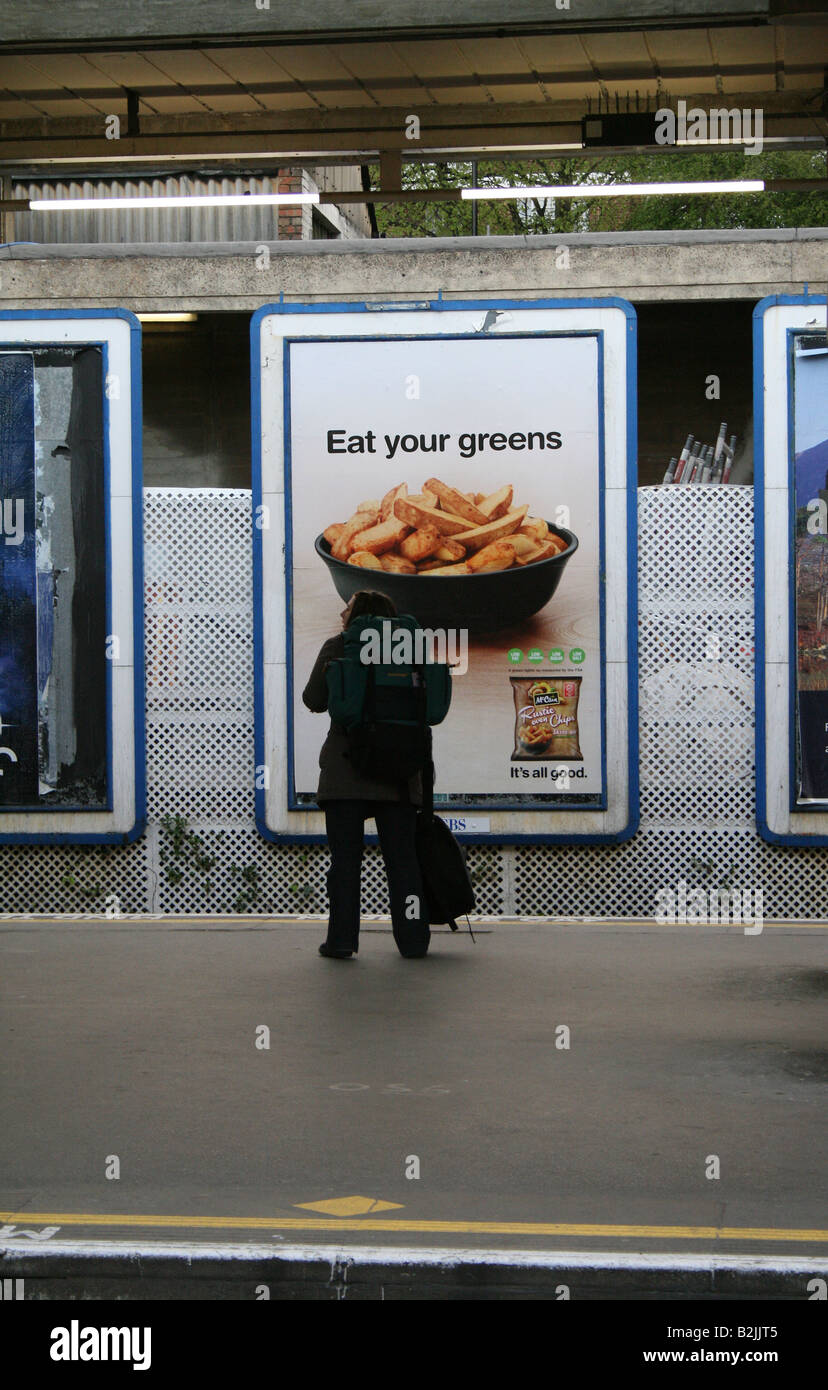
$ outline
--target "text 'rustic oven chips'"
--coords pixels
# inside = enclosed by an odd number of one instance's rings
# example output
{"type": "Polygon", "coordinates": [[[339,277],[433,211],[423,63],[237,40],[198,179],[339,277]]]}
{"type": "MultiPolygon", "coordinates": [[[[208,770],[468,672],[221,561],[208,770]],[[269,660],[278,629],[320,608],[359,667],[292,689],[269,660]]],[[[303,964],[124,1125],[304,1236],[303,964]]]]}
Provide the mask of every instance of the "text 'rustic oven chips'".
{"type": "Polygon", "coordinates": [[[515,702],[515,746],[510,760],[543,759],[552,761],[583,760],[579,743],[577,711],[582,677],[510,677],[515,702]]]}

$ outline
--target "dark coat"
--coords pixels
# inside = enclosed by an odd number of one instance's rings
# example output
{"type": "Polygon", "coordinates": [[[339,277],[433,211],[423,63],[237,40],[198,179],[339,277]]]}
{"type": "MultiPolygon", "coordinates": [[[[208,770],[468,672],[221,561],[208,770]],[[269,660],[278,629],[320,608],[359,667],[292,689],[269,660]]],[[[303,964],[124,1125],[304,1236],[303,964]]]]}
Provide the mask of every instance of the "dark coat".
{"type": "MultiPolygon", "coordinates": [[[[419,772],[407,782],[407,797],[402,784],[373,781],[364,776],[355,768],[347,757],[348,742],[345,728],[331,721],[328,735],[321,749],[319,757],[320,773],[317,801],[321,804],[328,800],[409,801],[415,805],[422,805],[422,780],[419,772]]],[[[330,661],[345,656],[344,634],[340,633],[323,644],[303,693],[303,701],[307,708],[316,713],[326,712],[328,707],[328,693],[325,672],[330,661]]]]}

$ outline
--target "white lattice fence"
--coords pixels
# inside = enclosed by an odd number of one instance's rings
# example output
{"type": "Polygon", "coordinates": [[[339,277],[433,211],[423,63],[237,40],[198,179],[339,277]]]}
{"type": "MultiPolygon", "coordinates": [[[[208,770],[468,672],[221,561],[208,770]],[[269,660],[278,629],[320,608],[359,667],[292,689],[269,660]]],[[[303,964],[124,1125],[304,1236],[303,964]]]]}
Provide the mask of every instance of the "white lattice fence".
{"type": "MultiPolygon", "coordinates": [[[[763,889],[765,918],[821,918],[825,912],[823,881],[827,852],[766,846],[755,833],[753,747],[753,500],[750,488],[652,488],[639,491],[640,721],[641,831],[630,843],[609,847],[475,848],[470,855],[483,915],[651,916],[657,889],[685,881],[705,888],[729,881],[763,889]]],[[[99,850],[73,846],[0,846],[0,912],[78,912],[99,910],[114,897],[121,912],[324,912],[327,858],[324,846],[271,846],[258,837],[253,818],[252,572],[250,554],[250,494],[239,490],[148,490],[145,494],[147,701],[149,832],[137,845],[99,850]]],[[[377,849],[366,852],[363,900],[366,914],[385,911],[385,883],[377,849]]]]}

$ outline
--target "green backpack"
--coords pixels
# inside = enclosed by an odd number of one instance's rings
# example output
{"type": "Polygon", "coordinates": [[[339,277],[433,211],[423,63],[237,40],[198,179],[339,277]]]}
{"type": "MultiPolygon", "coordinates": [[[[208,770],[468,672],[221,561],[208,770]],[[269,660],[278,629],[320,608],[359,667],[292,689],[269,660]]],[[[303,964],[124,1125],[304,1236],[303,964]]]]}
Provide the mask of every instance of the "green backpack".
{"type": "Polygon", "coordinates": [[[431,739],[430,726],[443,722],[451,702],[451,676],[448,664],[426,660],[423,630],[413,617],[404,614],[394,618],[365,615],[354,620],[344,632],[345,656],[330,662],[326,674],[329,698],[327,707],[333,721],[343,726],[348,734],[348,756],[359,772],[373,780],[396,782],[410,778],[430,760],[431,739]]]}

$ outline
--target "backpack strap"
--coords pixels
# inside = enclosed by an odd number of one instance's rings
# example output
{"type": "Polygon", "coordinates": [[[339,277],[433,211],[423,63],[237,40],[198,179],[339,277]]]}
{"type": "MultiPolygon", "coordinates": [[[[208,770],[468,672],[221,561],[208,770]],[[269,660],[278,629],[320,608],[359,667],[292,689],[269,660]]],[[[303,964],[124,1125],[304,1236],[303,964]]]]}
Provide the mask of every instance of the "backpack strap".
{"type": "MultiPolygon", "coordinates": [[[[453,918],[448,918],[448,924],[453,932],[459,931],[458,922],[453,918]]],[[[472,940],[476,945],[476,940],[473,933],[468,915],[466,915],[466,923],[472,940]]]]}
{"type": "Polygon", "coordinates": [[[435,771],[432,753],[432,736],[430,726],[426,725],[427,731],[427,753],[422,772],[422,786],[423,792],[422,811],[431,818],[434,814],[434,805],[433,798],[435,771]]]}
{"type": "MultiPolygon", "coordinates": [[[[429,756],[423,770],[423,805],[422,810],[430,816],[434,817],[433,793],[435,770],[431,750],[432,735],[429,727],[429,756]]],[[[448,924],[452,932],[459,930],[457,921],[453,918],[448,918],[448,924]]],[[[474,935],[468,915],[466,913],[466,923],[473,943],[477,944],[474,935]]]]}
{"type": "Polygon", "coordinates": [[[363,711],[363,723],[370,725],[376,723],[376,685],[375,670],[373,664],[369,662],[367,672],[366,687],[363,711]]]}

